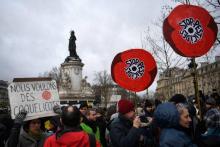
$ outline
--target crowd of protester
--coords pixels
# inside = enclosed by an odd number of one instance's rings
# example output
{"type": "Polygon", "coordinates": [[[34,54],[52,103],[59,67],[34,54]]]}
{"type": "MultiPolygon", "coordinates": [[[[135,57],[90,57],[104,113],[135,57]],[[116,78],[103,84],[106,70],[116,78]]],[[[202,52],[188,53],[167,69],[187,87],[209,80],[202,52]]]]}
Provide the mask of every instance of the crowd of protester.
{"type": "Polygon", "coordinates": [[[181,94],[176,94],[169,99],[163,99],[159,98],[154,101],[146,99],[143,103],[136,105],[131,101],[125,98],[120,100],[117,104],[109,107],[108,109],[88,106],[87,103],[81,103],[79,107],[75,106],[63,106],[63,107],[56,105],[53,109],[57,116],[50,117],[38,118],[32,120],[24,121],[27,114],[26,110],[23,110],[17,114],[14,120],[10,119],[10,116],[6,114],[0,114],[0,147],[7,147],[197,147],[220,147],[220,98],[219,93],[215,92],[209,96],[204,96],[201,91],[199,99],[200,100],[202,113],[201,118],[198,112],[197,100],[192,97],[186,97],[181,94]]]}

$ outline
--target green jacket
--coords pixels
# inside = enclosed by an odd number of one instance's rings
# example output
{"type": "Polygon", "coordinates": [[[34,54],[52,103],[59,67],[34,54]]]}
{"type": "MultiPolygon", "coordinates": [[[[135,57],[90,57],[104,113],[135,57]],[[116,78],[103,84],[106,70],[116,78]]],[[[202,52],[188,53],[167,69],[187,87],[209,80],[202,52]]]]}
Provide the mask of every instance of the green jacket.
{"type": "Polygon", "coordinates": [[[81,123],[80,125],[84,131],[90,134],[94,134],[96,139],[100,142],[100,133],[98,125],[97,127],[97,131],[95,132],[93,132],[92,128],[84,123],[81,123]]]}

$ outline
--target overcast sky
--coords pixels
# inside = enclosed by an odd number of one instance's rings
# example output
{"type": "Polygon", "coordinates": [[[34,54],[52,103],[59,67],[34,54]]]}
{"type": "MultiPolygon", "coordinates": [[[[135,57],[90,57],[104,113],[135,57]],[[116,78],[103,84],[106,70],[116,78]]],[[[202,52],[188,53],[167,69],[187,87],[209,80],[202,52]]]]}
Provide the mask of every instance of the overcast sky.
{"type": "MultiPolygon", "coordinates": [[[[141,48],[141,34],[145,31],[147,26],[157,19],[160,15],[161,7],[172,0],[155,0],[16,0],[0,0],[0,80],[5,80],[10,81],[15,77],[33,77],[51,69],[55,66],[60,66],[69,54],[68,47],[68,42],[70,35],[70,30],[74,29],[77,40],[76,42],[77,48],[77,52],[85,65],[83,68],[83,77],[88,76],[89,82],[93,82],[95,72],[105,70],[110,71],[111,62],[117,53],[131,48],[141,48]]],[[[150,88],[150,89],[154,90],[156,86],[155,82],[150,88]]]]}

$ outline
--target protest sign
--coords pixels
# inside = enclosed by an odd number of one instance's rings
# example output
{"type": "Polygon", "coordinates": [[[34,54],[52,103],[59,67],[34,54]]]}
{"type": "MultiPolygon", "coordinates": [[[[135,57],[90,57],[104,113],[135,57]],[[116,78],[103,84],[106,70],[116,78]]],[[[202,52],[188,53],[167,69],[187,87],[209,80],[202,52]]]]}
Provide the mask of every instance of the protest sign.
{"type": "Polygon", "coordinates": [[[53,111],[53,106],[56,105],[60,105],[60,101],[58,93],[57,88],[56,82],[53,80],[45,80],[47,81],[42,80],[38,81],[34,78],[32,82],[29,78],[27,81],[20,82],[15,82],[11,83],[8,87],[9,101],[10,101],[11,115],[12,119],[14,119],[16,114],[20,112],[23,108],[24,109],[28,112],[25,120],[29,120],[37,118],[50,116],[54,116],[56,115],[53,111]]]}

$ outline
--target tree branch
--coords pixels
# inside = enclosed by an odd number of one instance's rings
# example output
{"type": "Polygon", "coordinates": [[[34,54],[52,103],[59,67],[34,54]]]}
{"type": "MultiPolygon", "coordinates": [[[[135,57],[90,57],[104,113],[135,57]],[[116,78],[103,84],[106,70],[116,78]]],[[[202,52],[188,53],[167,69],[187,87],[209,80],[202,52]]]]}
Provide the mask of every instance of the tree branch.
{"type": "Polygon", "coordinates": [[[219,0],[218,1],[218,3],[216,4],[213,3],[208,0],[205,1],[215,8],[220,7],[219,0]],[[218,4],[219,4],[219,5],[218,6],[218,4]]]}

